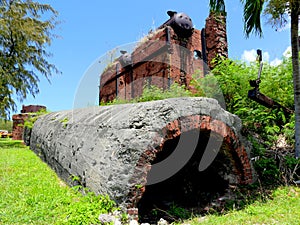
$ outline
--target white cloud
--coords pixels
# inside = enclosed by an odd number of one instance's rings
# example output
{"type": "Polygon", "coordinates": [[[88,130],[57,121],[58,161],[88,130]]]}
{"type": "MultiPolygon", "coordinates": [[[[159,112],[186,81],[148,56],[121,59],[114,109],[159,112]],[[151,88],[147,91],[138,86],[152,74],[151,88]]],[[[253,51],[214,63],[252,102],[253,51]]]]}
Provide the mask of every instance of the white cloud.
{"type": "MultiPolygon", "coordinates": [[[[252,62],[256,61],[257,55],[257,51],[254,49],[250,50],[244,50],[244,51],[241,57],[241,60],[247,62],[252,62]]],[[[268,52],[263,52],[263,56],[262,57],[264,62],[268,62],[270,58],[270,56],[268,52]]]]}
{"type": "Polygon", "coordinates": [[[286,47],[288,48],[284,51],[283,56],[286,57],[291,57],[291,51],[292,53],[291,46],[288,46],[290,47],[286,47]]]}
{"type": "Polygon", "coordinates": [[[273,66],[277,66],[281,64],[282,62],[283,61],[277,58],[274,59],[274,60],[270,62],[270,65],[273,66]]]}
{"type": "MultiPolygon", "coordinates": [[[[244,51],[241,57],[241,60],[245,62],[252,62],[256,61],[257,55],[257,51],[254,49],[250,49],[252,50],[244,50],[244,51]]],[[[271,66],[277,66],[281,64],[283,60],[276,58],[270,62],[269,63],[270,58],[270,54],[267,52],[263,52],[263,60],[264,62],[268,62],[271,66]]],[[[283,54],[284,57],[291,57],[291,46],[287,47],[283,54]]]]}
{"type": "Polygon", "coordinates": [[[256,52],[257,51],[253,49],[251,50],[244,50],[244,51],[241,57],[241,60],[247,62],[251,62],[255,61],[257,56],[256,52]]]}
{"type": "Polygon", "coordinates": [[[265,62],[269,62],[270,58],[270,56],[268,52],[263,52],[263,61],[265,62]]]}

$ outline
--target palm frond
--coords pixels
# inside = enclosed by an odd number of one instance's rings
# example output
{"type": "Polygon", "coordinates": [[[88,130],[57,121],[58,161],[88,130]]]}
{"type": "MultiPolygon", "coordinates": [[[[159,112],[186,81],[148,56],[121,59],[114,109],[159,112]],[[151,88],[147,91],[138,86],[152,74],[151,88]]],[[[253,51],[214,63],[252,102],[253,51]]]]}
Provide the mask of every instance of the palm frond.
{"type": "Polygon", "coordinates": [[[262,36],[261,19],[262,9],[263,11],[264,0],[242,0],[242,1],[244,4],[244,14],[245,28],[244,26],[245,32],[247,37],[249,37],[250,33],[254,32],[256,35],[261,36],[262,36]]]}
{"type": "Polygon", "coordinates": [[[210,0],[209,3],[210,11],[213,12],[222,13],[220,14],[226,13],[225,4],[224,0],[210,0]]]}

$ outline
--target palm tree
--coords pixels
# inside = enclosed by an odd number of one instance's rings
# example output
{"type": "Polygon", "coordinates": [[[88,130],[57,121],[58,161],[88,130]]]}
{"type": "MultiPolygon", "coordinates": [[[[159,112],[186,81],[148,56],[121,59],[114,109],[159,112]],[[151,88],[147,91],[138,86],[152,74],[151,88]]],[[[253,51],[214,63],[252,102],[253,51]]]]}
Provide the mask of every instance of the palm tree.
{"type": "Polygon", "coordinates": [[[223,14],[225,13],[226,15],[225,4],[224,0],[210,0],[209,4],[210,10],[210,11],[219,12],[217,13],[223,14]]]}
{"type": "Polygon", "coordinates": [[[212,59],[213,59],[217,57],[223,57],[227,58],[228,56],[228,45],[227,41],[226,20],[226,15],[225,4],[224,0],[210,0],[209,4],[210,8],[210,12],[209,16],[206,20],[205,32],[207,52],[208,54],[208,64],[211,70],[214,67],[211,63],[212,59]]]}
{"type": "Polygon", "coordinates": [[[293,76],[294,92],[295,114],[295,157],[299,159],[300,153],[300,82],[299,59],[299,28],[300,4],[299,0],[267,0],[269,1],[259,0],[241,0],[244,5],[244,9],[245,31],[248,37],[252,31],[260,36],[262,35],[262,31],[260,18],[263,10],[263,6],[265,2],[267,2],[265,13],[271,16],[271,20],[274,24],[281,25],[286,22],[285,15],[290,16],[291,22],[291,38],[292,54],[293,76]]]}

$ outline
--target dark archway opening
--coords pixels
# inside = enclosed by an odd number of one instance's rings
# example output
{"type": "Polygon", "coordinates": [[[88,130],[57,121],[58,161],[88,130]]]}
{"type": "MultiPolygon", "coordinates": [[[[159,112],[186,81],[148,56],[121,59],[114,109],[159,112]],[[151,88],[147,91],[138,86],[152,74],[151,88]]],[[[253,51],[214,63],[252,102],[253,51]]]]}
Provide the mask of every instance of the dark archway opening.
{"type": "MultiPolygon", "coordinates": [[[[155,223],[161,218],[167,219],[169,221],[173,221],[177,219],[182,219],[187,218],[193,214],[201,214],[205,212],[205,207],[209,205],[219,197],[225,194],[229,187],[228,174],[232,174],[232,164],[225,147],[227,146],[224,142],[217,156],[210,166],[205,170],[200,173],[198,168],[200,161],[208,143],[210,135],[216,140],[221,137],[214,132],[206,131],[201,131],[198,143],[193,155],[185,166],[173,176],[162,182],[147,186],[145,191],[138,205],[139,214],[141,222],[155,223]]],[[[173,152],[176,147],[180,137],[165,141],[162,151],[158,153],[156,158],[152,164],[154,164],[164,160],[173,152]]],[[[187,136],[190,132],[198,132],[194,130],[186,133],[187,136]]]]}

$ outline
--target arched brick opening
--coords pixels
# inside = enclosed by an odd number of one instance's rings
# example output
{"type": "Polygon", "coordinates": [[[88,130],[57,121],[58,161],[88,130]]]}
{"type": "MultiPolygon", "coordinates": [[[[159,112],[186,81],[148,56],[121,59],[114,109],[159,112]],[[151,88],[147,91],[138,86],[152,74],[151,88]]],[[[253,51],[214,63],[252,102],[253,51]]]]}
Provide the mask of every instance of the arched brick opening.
{"type": "Polygon", "coordinates": [[[214,119],[210,116],[194,115],[171,121],[167,126],[163,128],[156,141],[156,145],[150,146],[142,155],[136,167],[135,177],[131,181],[131,190],[128,197],[128,208],[138,208],[139,215],[146,218],[151,210],[157,208],[164,210],[168,210],[171,205],[177,205],[182,207],[200,209],[212,200],[223,195],[231,184],[249,184],[253,180],[251,167],[248,155],[243,145],[234,131],[222,121],[214,119]],[[182,135],[191,135],[194,133],[200,134],[197,146],[192,156],[186,164],[173,176],[161,182],[147,186],[147,179],[153,165],[162,161],[169,157],[173,152],[176,147],[179,140],[182,135]],[[223,140],[218,153],[216,157],[206,170],[199,172],[199,164],[207,145],[208,142],[220,140],[223,140]]]}

